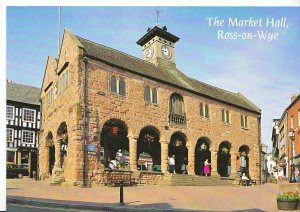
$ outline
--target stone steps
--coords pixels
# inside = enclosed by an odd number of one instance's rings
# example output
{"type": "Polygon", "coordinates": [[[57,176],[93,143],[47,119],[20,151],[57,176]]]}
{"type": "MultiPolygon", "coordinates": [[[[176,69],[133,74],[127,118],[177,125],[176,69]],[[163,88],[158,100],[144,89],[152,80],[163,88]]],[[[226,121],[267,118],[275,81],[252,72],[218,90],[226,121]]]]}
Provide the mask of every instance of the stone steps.
{"type": "Polygon", "coordinates": [[[235,180],[230,178],[210,177],[203,176],[183,175],[179,175],[175,174],[173,175],[165,176],[161,181],[159,184],[160,185],[173,186],[232,186],[234,181],[235,180]]]}

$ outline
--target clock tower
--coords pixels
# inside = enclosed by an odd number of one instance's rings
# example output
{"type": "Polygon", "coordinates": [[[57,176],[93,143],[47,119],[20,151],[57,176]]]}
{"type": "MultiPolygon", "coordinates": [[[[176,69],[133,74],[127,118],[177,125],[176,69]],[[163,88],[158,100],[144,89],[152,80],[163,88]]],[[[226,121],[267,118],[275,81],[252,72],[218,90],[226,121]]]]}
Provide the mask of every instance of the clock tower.
{"type": "Polygon", "coordinates": [[[153,28],[148,28],[147,32],[142,38],[137,41],[137,44],[141,46],[142,48],[142,59],[150,62],[158,66],[176,67],[175,60],[174,49],[174,45],[179,39],[178,37],[168,32],[167,33],[167,28],[166,26],[162,27],[162,28],[157,25],[153,28]]]}

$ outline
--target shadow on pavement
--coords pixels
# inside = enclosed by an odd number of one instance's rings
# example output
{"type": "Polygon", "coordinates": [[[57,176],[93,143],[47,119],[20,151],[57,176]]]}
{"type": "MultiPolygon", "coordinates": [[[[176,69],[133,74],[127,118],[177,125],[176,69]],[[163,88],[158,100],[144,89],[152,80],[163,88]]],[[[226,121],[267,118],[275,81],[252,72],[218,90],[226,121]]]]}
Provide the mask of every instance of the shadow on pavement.
{"type": "MultiPolygon", "coordinates": [[[[38,198],[33,198],[14,196],[7,196],[7,203],[10,204],[23,205],[27,205],[39,207],[45,207],[55,209],[53,210],[61,208],[78,210],[107,211],[128,211],[132,212],[137,211],[147,211],[151,212],[156,211],[197,211],[201,212],[205,211],[209,211],[213,212],[213,210],[190,210],[184,209],[174,208],[168,203],[163,202],[161,203],[144,204],[134,205],[130,205],[141,201],[125,202],[124,206],[117,203],[101,203],[89,202],[73,201],[57,200],[38,198]]],[[[262,210],[255,208],[251,208],[253,209],[233,210],[233,212],[262,212],[262,210]]]]}

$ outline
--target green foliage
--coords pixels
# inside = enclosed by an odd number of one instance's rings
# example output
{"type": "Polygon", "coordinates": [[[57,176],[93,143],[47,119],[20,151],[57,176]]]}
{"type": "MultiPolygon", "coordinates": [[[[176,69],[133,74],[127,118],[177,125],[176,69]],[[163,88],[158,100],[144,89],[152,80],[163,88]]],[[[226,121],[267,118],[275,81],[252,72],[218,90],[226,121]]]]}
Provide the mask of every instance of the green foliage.
{"type": "Polygon", "coordinates": [[[280,194],[277,196],[277,200],[296,200],[300,199],[300,194],[297,192],[286,192],[282,194],[280,194]]]}

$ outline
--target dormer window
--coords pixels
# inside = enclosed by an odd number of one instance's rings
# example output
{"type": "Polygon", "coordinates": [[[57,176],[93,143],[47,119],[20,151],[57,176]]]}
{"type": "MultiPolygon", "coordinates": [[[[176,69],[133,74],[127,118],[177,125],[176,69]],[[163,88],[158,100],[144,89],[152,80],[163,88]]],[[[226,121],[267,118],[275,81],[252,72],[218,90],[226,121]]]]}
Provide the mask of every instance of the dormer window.
{"type": "Polygon", "coordinates": [[[172,94],[170,98],[170,112],[169,119],[170,123],[176,124],[178,125],[182,125],[186,123],[186,117],[184,109],[184,104],[183,99],[181,95],[174,93],[176,94],[172,94]]]}

